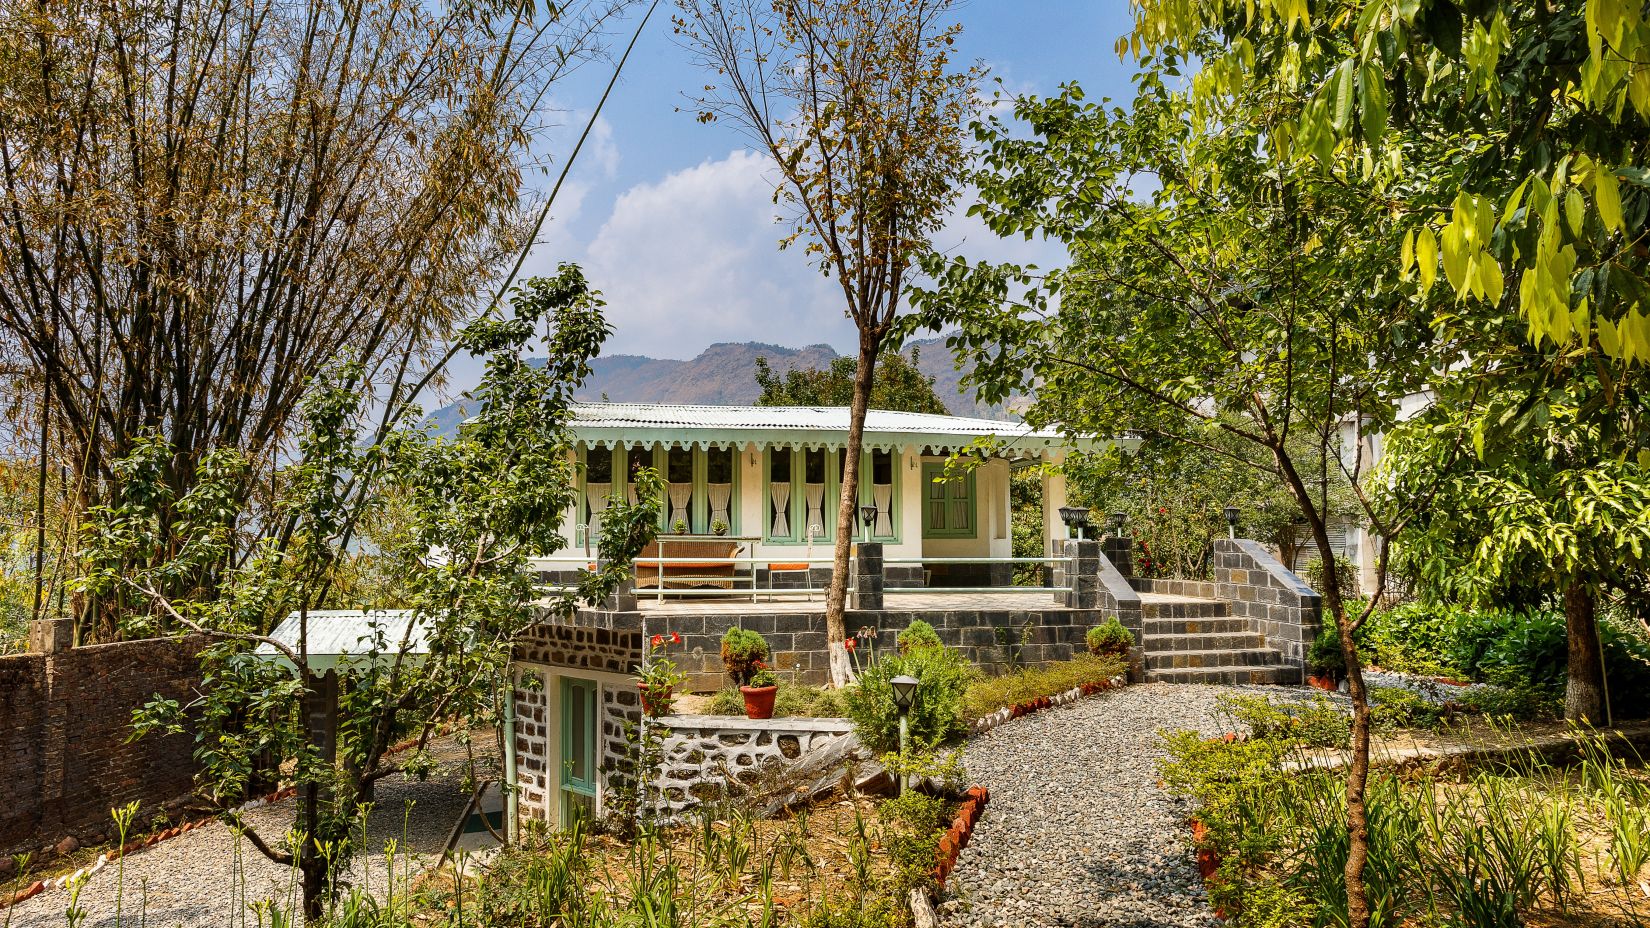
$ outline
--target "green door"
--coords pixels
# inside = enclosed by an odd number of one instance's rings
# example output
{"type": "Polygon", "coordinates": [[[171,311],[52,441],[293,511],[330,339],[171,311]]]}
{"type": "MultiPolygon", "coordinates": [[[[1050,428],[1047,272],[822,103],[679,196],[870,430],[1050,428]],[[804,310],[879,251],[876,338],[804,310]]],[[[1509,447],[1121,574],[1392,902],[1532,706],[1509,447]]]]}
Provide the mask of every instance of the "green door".
{"type": "Polygon", "coordinates": [[[598,771],[597,764],[597,687],[594,681],[563,677],[561,681],[561,767],[562,825],[569,825],[577,818],[594,814],[598,771]]]}

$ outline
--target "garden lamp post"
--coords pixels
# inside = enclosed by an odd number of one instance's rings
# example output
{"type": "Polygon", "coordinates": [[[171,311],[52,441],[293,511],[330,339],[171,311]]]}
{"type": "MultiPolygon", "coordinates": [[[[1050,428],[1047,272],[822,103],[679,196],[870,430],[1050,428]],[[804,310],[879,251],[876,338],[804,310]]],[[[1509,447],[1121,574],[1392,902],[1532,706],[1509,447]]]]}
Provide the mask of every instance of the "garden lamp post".
{"type": "Polygon", "coordinates": [[[1088,520],[1089,508],[1077,506],[1063,506],[1058,509],[1061,518],[1068,530],[1068,539],[1081,537],[1082,529],[1088,520]]]}
{"type": "Polygon", "coordinates": [[[877,506],[867,504],[859,507],[859,514],[865,529],[864,540],[867,544],[871,541],[874,526],[879,510],[877,506]]]}
{"type": "Polygon", "coordinates": [[[1223,508],[1223,514],[1228,526],[1229,538],[1235,539],[1235,530],[1238,523],[1240,513],[1238,507],[1229,505],[1223,508]]]}
{"type": "Polygon", "coordinates": [[[1120,511],[1115,511],[1110,514],[1109,519],[1112,531],[1113,537],[1122,537],[1122,533],[1123,527],[1127,519],[1127,513],[1120,511]]]}
{"type": "MultiPolygon", "coordinates": [[[[909,713],[914,704],[919,681],[914,677],[907,675],[900,675],[889,680],[892,691],[894,704],[899,713],[899,749],[902,768],[903,768],[909,741],[909,713]]],[[[898,782],[900,794],[907,788],[908,774],[902,769],[898,782]]]]}

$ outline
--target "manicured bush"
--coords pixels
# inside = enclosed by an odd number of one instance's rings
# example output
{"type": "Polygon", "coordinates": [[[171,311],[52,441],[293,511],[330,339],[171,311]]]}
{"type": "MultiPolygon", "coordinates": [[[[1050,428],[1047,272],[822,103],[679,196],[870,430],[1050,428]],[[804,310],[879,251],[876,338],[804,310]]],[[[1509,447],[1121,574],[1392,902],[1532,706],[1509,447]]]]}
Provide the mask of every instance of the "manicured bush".
{"type": "Polygon", "coordinates": [[[755,631],[731,626],[724,634],[721,640],[720,654],[726,671],[737,685],[748,685],[752,676],[765,665],[770,656],[769,646],[764,637],[755,631]]]}
{"type": "Polygon", "coordinates": [[[1094,655],[1126,656],[1135,641],[1133,634],[1114,617],[1101,624],[1088,629],[1084,639],[1089,652],[1094,655]]]}
{"type": "Polygon", "coordinates": [[[896,644],[898,652],[905,655],[915,648],[939,647],[943,644],[937,633],[931,624],[923,620],[918,619],[913,621],[903,630],[897,634],[896,644]]]}
{"type": "Polygon", "coordinates": [[[1273,700],[1263,696],[1239,696],[1221,697],[1217,703],[1219,709],[1230,716],[1234,722],[1247,728],[1252,738],[1289,745],[1303,745],[1319,747],[1347,747],[1350,739],[1350,716],[1326,697],[1321,695],[1309,700],[1273,700]]]}
{"type": "Polygon", "coordinates": [[[890,679],[904,674],[920,681],[915,704],[909,714],[910,732],[914,745],[931,747],[960,737],[967,731],[962,708],[965,689],[979,673],[956,652],[943,646],[915,648],[908,653],[884,656],[860,673],[859,684],[846,692],[848,715],[853,721],[861,743],[877,755],[898,750],[899,713],[895,707],[890,679]]]}
{"type": "Polygon", "coordinates": [[[1338,680],[1346,675],[1346,665],[1336,625],[1326,617],[1325,623],[1307,651],[1308,672],[1338,680]]]}
{"type": "Polygon", "coordinates": [[[1369,691],[1372,722],[1377,729],[1384,731],[1400,729],[1436,730],[1448,719],[1449,714],[1446,709],[1410,690],[1399,687],[1372,686],[1369,691]]]}

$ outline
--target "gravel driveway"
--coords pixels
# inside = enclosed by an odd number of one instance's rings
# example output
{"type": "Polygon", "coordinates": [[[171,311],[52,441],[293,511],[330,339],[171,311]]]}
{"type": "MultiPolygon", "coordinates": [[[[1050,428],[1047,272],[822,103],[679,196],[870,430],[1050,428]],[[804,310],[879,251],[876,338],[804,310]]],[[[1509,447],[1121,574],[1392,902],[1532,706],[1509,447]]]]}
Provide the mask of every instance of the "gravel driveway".
{"type": "MultiPolygon", "coordinates": [[[[144,925],[150,928],[221,928],[260,923],[247,906],[259,900],[273,899],[289,913],[301,909],[301,894],[294,870],[273,864],[221,822],[213,822],[127,857],[121,880],[114,860],[87,880],[77,902],[87,915],[80,928],[111,928],[144,925]],[[122,897],[122,917],[115,918],[117,889],[122,897]]],[[[366,840],[368,853],[357,855],[349,880],[382,900],[388,885],[386,846],[392,839],[396,844],[396,889],[405,887],[405,848],[413,849],[412,875],[438,855],[470,795],[462,788],[463,752],[448,738],[431,750],[441,762],[440,770],[425,781],[410,780],[397,773],[379,782],[366,840]]],[[[66,889],[47,891],[0,914],[0,924],[18,928],[59,928],[68,924],[65,913],[71,893],[66,889]]],[[[275,843],[293,825],[297,803],[291,799],[249,812],[244,818],[268,841],[275,843]]],[[[491,740],[477,737],[477,752],[491,740]]]]}
{"type": "Polygon", "coordinates": [[[1219,925],[1208,906],[1188,843],[1187,808],[1159,789],[1155,762],[1162,755],[1158,731],[1193,728],[1214,736],[1228,729],[1214,713],[1218,696],[1237,693],[1288,694],[1290,689],[1260,686],[1173,685],[1161,683],[1132,686],[1004,724],[970,743],[964,753],[970,781],[990,788],[991,803],[947,884],[952,897],[939,907],[942,923],[952,926],[1009,926],[1035,928],[1133,928],[1219,925]]]}

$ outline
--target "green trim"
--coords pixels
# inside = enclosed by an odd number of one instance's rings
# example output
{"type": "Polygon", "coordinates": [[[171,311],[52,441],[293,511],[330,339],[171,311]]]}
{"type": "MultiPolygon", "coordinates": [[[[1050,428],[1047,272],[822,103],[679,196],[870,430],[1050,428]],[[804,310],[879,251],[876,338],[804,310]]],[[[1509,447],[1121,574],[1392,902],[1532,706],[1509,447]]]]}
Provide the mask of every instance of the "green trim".
{"type": "Polygon", "coordinates": [[[926,539],[971,539],[977,537],[978,514],[974,472],[968,469],[960,479],[944,479],[945,466],[944,462],[924,462],[921,469],[923,493],[922,502],[922,537],[926,539]],[[950,525],[947,513],[966,515],[966,525],[950,525]],[[935,513],[936,504],[941,508],[935,513]]]}
{"type": "MultiPolygon", "coordinates": [[[[890,450],[890,475],[892,491],[890,506],[889,523],[892,530],[889,534],[873,535],[871,540],[899,545],[901,539],[902,485],[900,465],[902,461],[902,453],[890,450]]],[[[862,452],[859,487],[859,506],[874,504],[871,478],[872,450],[862,452]]],[[[858,525],[856,512],[856,525],[860,533],[856,538],[863,537],[863,527],[858,525]]]]}
{"type": "Polygon", "coordinates": [[[597,724],[599,690],[594,680],[560,676],[561,756],[560,789],[592,798],[596,795],[596,781],[598,774],[598,728],[597,724]],[[573,737],[575,728],[582,729],[584,737],[583,758],[586,777],[580,778],[574,774],[575,748],[573,737]],[[587,716],[582,719],[574,718],[574,701],[572,697],[575,690],[583,693],[587,716]]]}

